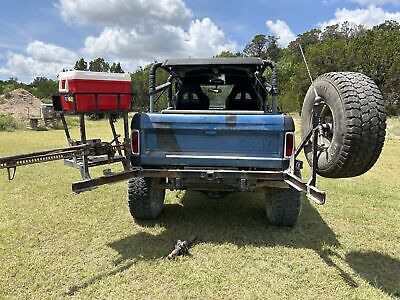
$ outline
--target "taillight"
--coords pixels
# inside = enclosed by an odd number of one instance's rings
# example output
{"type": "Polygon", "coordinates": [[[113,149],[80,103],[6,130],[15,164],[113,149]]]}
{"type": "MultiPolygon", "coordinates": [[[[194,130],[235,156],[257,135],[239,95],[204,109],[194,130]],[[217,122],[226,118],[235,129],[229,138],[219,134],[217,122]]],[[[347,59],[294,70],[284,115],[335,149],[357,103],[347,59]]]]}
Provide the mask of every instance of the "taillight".
{"type": "Polygon", "coordinates": [[[294,151],[294,133],[292,132],[287,132],[285,135],[285,140],[284,153],[284,157],[286,158],[290,158],[292,155],[294,151]]]}
{"type": "Polygon", "coordinates": [[[140,153],[140,134],[138,130],[132,130],[131,137],[131,146],[132,154],[135,155],[139,155],[140,153]]]}

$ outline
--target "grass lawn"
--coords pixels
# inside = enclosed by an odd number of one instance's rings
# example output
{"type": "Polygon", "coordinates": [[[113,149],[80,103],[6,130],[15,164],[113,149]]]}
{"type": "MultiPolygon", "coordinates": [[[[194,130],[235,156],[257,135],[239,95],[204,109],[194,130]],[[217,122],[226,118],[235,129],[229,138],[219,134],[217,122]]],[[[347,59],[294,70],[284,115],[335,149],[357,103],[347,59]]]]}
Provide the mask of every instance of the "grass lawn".
{"type": "MultiPolygon", "coordinates": [[[[127,208],[125,183],[102,187],[90,192],[76,195],[71,192],[71,182],[79,180],[78,171],[63,166],[61,161],[18,168],[15,181],[8,182],[4,170],[0,183],[0,298],[118,298],[273,298],[380,299],[400,296],[400,119],[390,119],[389,124],[389,137],[380,160],[370,172],[358,178],[336,180],[319,178],[319,187],[328,193],[327,205],[319,207],[303,198],[303,211],[297,226],[291,229],[269,226],[264,215],[263,194],[233,194],[221,200],[213,200],[194,192],[168,192],[165,210],[158,221],[138,223],[132,220],[127,208]],[[200,239],[191,250],[192,256],[180,257],[174,261],[163,259],[169,252],[175,240],[187,238],[193,232],[200,239]]],[[[9,133],[0,132],[0,156],[58,147],[66,144],[62,131],[35,132],[31,131],[18,131],[9,133]]],[[[106,122],[91,122],[89,132],[94,138],[100,134],[110,141],[106,122]]]]}

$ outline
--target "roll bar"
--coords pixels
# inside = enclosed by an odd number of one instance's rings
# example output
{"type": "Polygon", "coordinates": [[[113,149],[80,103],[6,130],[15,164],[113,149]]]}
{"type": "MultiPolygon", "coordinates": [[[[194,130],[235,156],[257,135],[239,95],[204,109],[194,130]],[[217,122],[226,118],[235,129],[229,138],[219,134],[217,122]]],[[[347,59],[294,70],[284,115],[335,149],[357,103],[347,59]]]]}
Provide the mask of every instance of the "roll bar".
{"type": "Polygon", "coordinates": [[[270,60],[263,60],[265,68],[266,67],[270,67],[272,71],[272,78],[271,83],[272,87],[271,91],[272,99],[272,113],[275,114],[278,112],[278,64],[270,60]]]}
{"type": "MultiPolygon", "coordinates": [[[[151,65],[149,72],[149,84],[150,106],[150,113],[154,112],[155,99],[155,95],[160,92],[170,87],[172,83],[171,81],[172,79],[170,75],[168,82],[164,84],[157,87],[156,84],[156,75],[157,69],[163,65],[161,62],[156,62],[151,65]]],[[[272,75],[271,88],[270,92],[272,96],[272,113],[276,114],[278,110],[278,68],[277,64],[273,61],[269,60],[263,60],[262,74],[268,66],[272,71],[272,75]]]]}

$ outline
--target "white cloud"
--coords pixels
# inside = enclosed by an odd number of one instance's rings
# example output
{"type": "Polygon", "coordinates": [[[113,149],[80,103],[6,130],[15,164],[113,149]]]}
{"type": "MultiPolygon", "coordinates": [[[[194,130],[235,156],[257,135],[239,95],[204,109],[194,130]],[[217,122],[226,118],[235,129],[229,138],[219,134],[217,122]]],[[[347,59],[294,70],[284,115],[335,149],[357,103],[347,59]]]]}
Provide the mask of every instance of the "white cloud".
{"type": "Polygon", "coordinates": [[[386,11],[381,8],[374,5],[371,5],[366,8],[350,10],[345,8],[336,10],[334,18],[326,22],[321,23],[320,25],[322,28],[339,23],[349,22],[358,25],[363,25],[369,28],[382,23],[388,20],[394,20],[400,23],[400,12],[396,12],[392,13],[386,11]]]}
{"type": "Polygon", "coordinates": [[[6,76],[10,77],[9,74],[10,76],[9,70],[3,67],[1,68],[0,69],[0,76],[6,76]]]}
{"type": "Polygon", "coordinates": [[[182,27],[160,24],[156,24],[147,28],[145,34],[135,28],[131,29],[127,29],[116,27],[106,27],[99,36],[86,38],[83,52],[91,57],[102,56],[123,59],[141,60],[149,62],[158,59],[170,57],[210,57],[217,54],[223,50],[235,50],[236,44],[225,37],[224,32],[217,27],[210,19],[206,18],[205,19],[192,21],[187,32],[182,27]]]}
{"type": "Polygon", "coordinates": [[[0,67],[0,76],[15,76],[26,79],[30,79],[36,76],[43,76],[54,78],[59,71],[65,67],[70,68],[80,56],[84,56],[88,61],[96,57],[102,57],[108,60],[121,62],[127,71],[131,71],[138,66],[146,64],[155,60],[161,60],[168,57],[211,57],[225,50],[235,51],[237,47],[236,43],[227,38],[222,30],[208,18],[193,21],[193,13],[186,5],[184,0],[98,0],[94,1],[82,0],[58,0],[57,6],[64,21],[70,24],[96,26],[101,28],[100,34],[86,37],[84,44],[81,49],[74,52],[56,45],[50,44],[35,40],[19,53],[9,52],[6,58],[6,64],[0,67]]]}
{"type": "Polygon", "coordinates": [[[184,39],[184,49],[186,53],[186,56],[209,57],[218,54],[224,50],[228,50],[233,51],[236,47],[236,43],[227,39],[223,31],[216,26],[209,18],[205,18],[202,20],[198,20],[192,21],[188,31],[180,34],[184,39]]]}
{"type": "MultiPolygon", "coordinates": [[[[400,5],[400,0],[348,0],[346,1],[351,2],[359,4],[361,6],[366,6],[375,5],[379,6],[387,4],[398,5],[400,5]]],[[[341,1],[339,0],[323,0],[322,3],[327,5],[331,5],[341,1]]]]}
{"type": "Polygon", "coordinates": [[[57,74],[64,68],[71,68],[78,56],[73,52],[64,48],[51,44],[47,44],[37,40],[28,44],[25,50],[25,54],[16,53],[9,51],[6,55],[6,63],[4,67],[0,68],[0,75],[7,77],[17,77],[24,81],[28,81],[38,76],[44,76],[50,78],[56,78],[57,74]]]}
{"type": "Polygon", "coordinates": [[[167,57],[211,57],[224,50],[232,50],[236,49],[236,44],[228,39],[222,30],[208,18],[200,20],[192,20],[192,11],[188,8],[183,0],[97,0],[95,7],[86,0],[60,0],[59,6],[62,17],[69,22],[82,23],[92,25],[100,25],[105,27],[98,36],[89,36],[85,39],[84,46],[81,51],[85,56],[94,57],[100,56],[110,59],[123,61],[129,66],[148,63],[155,60],[160,60],[167,57]]]}
{"type": "Polygon", "coordinates": [[[373,5],[383,5],[388,3],[396,5],[400,5],[400,0],[349,0],[352,2],[358,3],[358,4],[366,6],[373,5]]]}
{"type": "Polygon", "coordinates": [[[60,62],[69,63],[73,62],[77,59],[77,55],[73,52],[64,48],[51,44],[47,44],[40,41],[35,40],[28,45],[26,49],[27,54],[29,54],[33,59],[44,62],[60,62]]]}
{"type": "Polygon", "coordinates": [[[296,36],[291,30],[289,26],[284,21],[280,20],[278,20],[275,22],[269,19],[266,23],[268,29],[271,33],[279,38],[278,42],[280,46],[285,47],[292,41],[296,38],[296,36]]]}
{"type": "Polygon", "coordinates": [[[67,22],[72,22],[84,24],[96,24],[104,26],[111,26],[132,27],[155,23],[160,23],[178,26],[187,25],[192,17],[192,12],[187,7],[185,3],[181,0],[96,0],[95,2],[86,0],[60,0],[59,6],[62,17],[67,22]]]}

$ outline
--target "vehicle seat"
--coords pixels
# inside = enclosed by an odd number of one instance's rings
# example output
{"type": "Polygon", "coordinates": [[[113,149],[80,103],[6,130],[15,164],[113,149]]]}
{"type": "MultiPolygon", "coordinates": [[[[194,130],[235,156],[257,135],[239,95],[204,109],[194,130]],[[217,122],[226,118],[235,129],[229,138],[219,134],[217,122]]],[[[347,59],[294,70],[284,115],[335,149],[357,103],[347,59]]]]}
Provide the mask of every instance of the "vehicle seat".
{"type": "Polygon", "coordinates": [[[228,96],[226,100],[225,107],[226,110],[260,110],[261,106],[259,99],[255,90],[253,86],[249,83],[241,83],[239,84],[235,84],[231,92],[228,96]]]}
{"type": "Polygon", "coordinates": [[[188,82],[184,82],[181,87],[177,94],[176,109],[179,110],[209,110],[210,100],[198,84],[188,82]]]}

